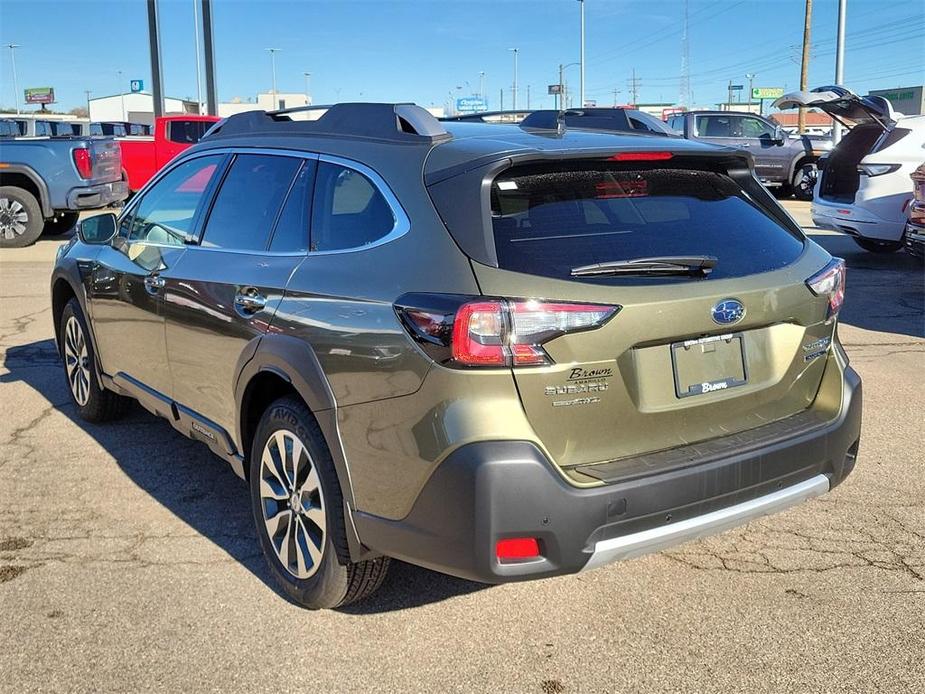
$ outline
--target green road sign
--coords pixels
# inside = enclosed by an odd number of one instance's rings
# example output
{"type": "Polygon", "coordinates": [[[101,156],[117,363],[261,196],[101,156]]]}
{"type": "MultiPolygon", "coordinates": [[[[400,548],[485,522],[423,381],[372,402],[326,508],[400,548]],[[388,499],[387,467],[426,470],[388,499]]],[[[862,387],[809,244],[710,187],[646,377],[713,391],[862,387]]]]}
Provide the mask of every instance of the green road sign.
{"type": "Polygon", "coordinates": [[[752,99],[775,99],[783,96],[784,92],[783,88],[767,88],[757,87],[752,89],[752,99]]]}

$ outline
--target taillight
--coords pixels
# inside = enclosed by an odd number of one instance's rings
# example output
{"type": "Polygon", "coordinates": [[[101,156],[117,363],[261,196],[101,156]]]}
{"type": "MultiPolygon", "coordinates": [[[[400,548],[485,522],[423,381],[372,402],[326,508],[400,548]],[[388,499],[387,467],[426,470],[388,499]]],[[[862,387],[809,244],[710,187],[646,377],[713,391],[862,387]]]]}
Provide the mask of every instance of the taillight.
{"type": "Polygon", "coordinates": [[[835,258],[820,271],[806,280],[806,284],[815,295],[828,297],[828,318],[838,313],[844,301],[846,282],[846,267],[843,259],[835,258]]]}
{"type": "Polygon", "coordinates": [[[857,166],[858,173],[870,177],[878,176],[893,172],[900,168],[900,164],[862,164],[857,166]]]}
{"type": "Polygon", "coordinates": [[[92,159],[89,150],[85,148],[77,148],[73,150],[73,158],[77,171],[81,178],[86,179],[92,178],[92,159]]]}
{"type": "Polygon", "coordinates": [[[450,311],[446,305],[449,297],[436,295],[419,296],[402,298],[417,299],[412,307],[401,301],[396,308],[405,325],[422,346],[435,360],[451,365],[475,367],[539,366],[554,363],[542,345],[558,336],[600,327],[619,311],[620,306],[527,300],[488,299],[468,301],[462,300],[450,311]]]}

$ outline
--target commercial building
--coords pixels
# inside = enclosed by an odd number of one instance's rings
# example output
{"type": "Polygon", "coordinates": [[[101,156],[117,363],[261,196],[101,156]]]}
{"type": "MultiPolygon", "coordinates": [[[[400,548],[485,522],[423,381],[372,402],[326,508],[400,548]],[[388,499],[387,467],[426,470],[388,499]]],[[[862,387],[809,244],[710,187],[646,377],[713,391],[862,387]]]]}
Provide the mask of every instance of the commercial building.
{"type": "MultiPolygon", "coordinates": [[[[152,125],[154,121],[154,102],[151,93],[137,92],[98,97],[89,100],[89,121],[98,122],[123,121],[152,125]]],[[[165,114],[194,114],[199,113],[199,104],[195,101],[168,97],[164,97],[165,114]]]]}
{"type": "Polygon", "coordinates": [[[872,90],[870,94],[886,98],[891,104],[894,110],[908,116],[925,114],[925,86],[920,85],[918,86],[878,90],[872,90]]]}
{"type": "Polygon", "coordinates": [[[287,93],[279,92],[274,96],[272,92],[257,94],[256,100],[250,99],[245,100],[240,97],[236,97],[229,102],[219,102],[218,107],[218,116],[225,117],[246,111],[259,110],[267,111],[311,105],[311,97],[303,93],[287,93]]]}

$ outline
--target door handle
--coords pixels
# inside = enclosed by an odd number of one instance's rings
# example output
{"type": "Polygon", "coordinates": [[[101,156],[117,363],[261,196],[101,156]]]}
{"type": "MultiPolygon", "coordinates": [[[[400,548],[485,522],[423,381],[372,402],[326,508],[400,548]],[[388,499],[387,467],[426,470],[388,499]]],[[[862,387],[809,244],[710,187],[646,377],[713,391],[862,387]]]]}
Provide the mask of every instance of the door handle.
{"type": "Polygon", "coordinates": [[[144,278],[144,285],[147,291],[152,294],[156,294],[159,290],[165,286],[165,279],[156,275],[149,275],[144,278]]]}
{"type": "Polygon", "coordinates": [[[250,315],[261,310],[266,306],[267,298],[261,294],[254,288],[246,288],[238,291],[235,296],[234,300],[235,308],[241,313],[250,315]]]}

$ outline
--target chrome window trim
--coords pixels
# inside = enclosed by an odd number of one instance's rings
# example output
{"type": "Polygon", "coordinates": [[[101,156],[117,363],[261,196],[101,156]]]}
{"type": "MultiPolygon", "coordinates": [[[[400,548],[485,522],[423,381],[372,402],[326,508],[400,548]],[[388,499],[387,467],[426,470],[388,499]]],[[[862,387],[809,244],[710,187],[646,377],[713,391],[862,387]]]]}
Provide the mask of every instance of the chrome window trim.
{"type": "Polygon", "coordinates": [[[342,249],[319,251],[274,252],[267,250],[260,251],[203,247],[199,243],[179,245],[148,243],[143,241],[134,241],[153,247],[196,249],[209,252],[222,252],[246,255],[262,255],[280,257],[295,256],[306,257],[348,253],[367,250],[381,246],[403,236],[410,231],[410,220],[400,202],[381,176],[374,170],[362,163],[338,156],[276,148],[225,147],[199,151],[180,157],[160,171],[135,195],[130,203],[123,208],[117,219],[117,229],[125,216],[132,214],[148,190],[177,167],[193,159],[212,155],[259,154],[279,156],[285,156],[334,164],[356,171],[366,177],[383,197],[389,207],[395,221],[391,230],[379,239],[366,245],[342,249]]]}

